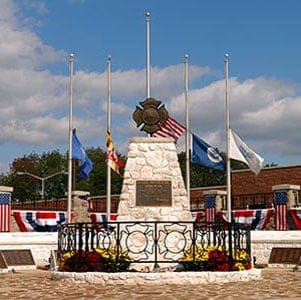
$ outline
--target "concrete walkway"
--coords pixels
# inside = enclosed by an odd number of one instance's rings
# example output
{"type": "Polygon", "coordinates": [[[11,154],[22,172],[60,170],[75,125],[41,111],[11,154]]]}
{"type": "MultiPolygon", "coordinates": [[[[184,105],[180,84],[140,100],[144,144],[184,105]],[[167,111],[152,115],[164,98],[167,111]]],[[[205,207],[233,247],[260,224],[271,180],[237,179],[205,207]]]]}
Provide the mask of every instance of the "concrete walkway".
{"type": "Polygon", "coordinates": [[[167,285],[151,286],[112,286],[94,285],[86,283],[81,284],[69,282],[55,281],[50,279],[50,272],[45,270],[21,271],[5,273],[0,274],[0,299],[76,299],[133,299],[137,300],[160,299],[168,300],[175,299],[192,299],[196,300],[201,299],[270,299],[301,299],[301,271],[293,272],[292,268],[288,269],[281,268],[266,268],[262,270],[262,280],[245,282],[240,282],[220,284],[209,284],[197,286],[176,286],[171,283],[167,285]]]}

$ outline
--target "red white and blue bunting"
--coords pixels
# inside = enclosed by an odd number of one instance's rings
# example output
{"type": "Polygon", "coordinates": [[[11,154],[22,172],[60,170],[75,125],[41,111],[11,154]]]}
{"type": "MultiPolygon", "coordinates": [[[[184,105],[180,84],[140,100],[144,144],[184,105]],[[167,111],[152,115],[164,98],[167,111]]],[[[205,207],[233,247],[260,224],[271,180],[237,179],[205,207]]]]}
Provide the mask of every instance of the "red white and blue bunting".
{"type": "MultiPolygon", "coordinates": [[[[273,210],[274,209],[270,208],[269,209],[239,210],[235,210],[233,211],[233,215],[235,222],[239,223],[243,223],[251,225],[251,230],[262,230],[266,228],[266,226],[269,222],[273,214],[273,210]]],[[[226,216],[227,212],[226,211],[222,211],[221,213],[222,217],[226,222],[226,216]]]]}

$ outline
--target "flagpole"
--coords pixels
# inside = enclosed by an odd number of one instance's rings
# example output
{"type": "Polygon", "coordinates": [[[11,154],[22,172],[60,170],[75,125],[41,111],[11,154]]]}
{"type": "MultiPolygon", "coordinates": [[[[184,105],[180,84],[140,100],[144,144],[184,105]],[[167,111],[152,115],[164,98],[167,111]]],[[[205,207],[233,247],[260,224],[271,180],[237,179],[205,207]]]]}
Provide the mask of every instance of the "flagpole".
{"type": "Polygon", "coordinates": [[[72,195],[72,141],[73,119],[73,73],[74,55],[70,53],[69,62],[69,71],[70,81],[69,86],[70,84],[69,97],[69,147],[68,168],[68,190],[67,209],[67,223],[71,223],[71,217],[72,195]]]}
{"type": "Polygon", "coordinates": [[[185,73],[184,80],[185,100],[185,106],[186,118],[185,116],[186,124],[186,183],[187,195],[189,206],[190,204],[190,161],[189,157],[190,145],[190,139],[189,120],[189,116],[188,95],[188,90],[189,74],[188,69],[189,71],[189,65],[188,56],[187,53],[184,57],[184,65],[185,73]]]}
{"type": "Polygon", "coordinates": [[[150,84],[151,86],[150,71],[150,18],[151,14],[150,12],[146,12],[145,14],[146,18],[146,98],[150,98],[151,93],[150,84]]]}
{"type": "MultiPolygon", "coordinates": [[[[107,63],[107,133],[111,133],[111,56],[108,56],[107,63]]],[[[111,168],[108,162],[107,163],[107,183],[106,204],[106,210],[107,220],[110,221],[111,207],[111,168]]],[[[108,153],[108,148],[107,151],[108,153]]]]}
{"type": "Polygon", "coordinates": [[[225,54],[224,62],[225,64],[225,88],[226,110],[226,164],[227,176],[226,174],[227,180],[227,216],[228,222],[231,222],[232,217],[231,215],[232,211],[231,204],[231,176],[230,155],[230,120],[229,99],[229,88],[228,84],[229,70],[228,63],[229,65],[229,55],[225,54]]]}

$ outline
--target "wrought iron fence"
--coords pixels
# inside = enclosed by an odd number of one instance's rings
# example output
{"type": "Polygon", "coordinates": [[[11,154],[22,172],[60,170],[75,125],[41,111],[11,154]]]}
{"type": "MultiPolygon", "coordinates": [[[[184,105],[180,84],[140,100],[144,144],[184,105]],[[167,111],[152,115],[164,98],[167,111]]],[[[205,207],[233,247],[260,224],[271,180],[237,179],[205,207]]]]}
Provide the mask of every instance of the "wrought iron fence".
{"type": "Polygon", "coordinates": [[[241,258],[236,254],[243,251],[251,258],[250,226],[246,224],[221,222],[221,223],[173,222],[158,221],[132,222],[117,221],[119,222],[91,223],[74,223],[64,224],[59,227],[58,236],[58,258],[61,264],[66,253],[73,253],[88,252],[99,249],[108,253],[114,248],[114,255],[113,259],[117,262],[127,256],[131,264],[152,264],[156,269],[160,264],[171,263],[179,263],[183,262],[183,258],[189,254],[191,263],[197,262],[200,256],[210,247],[218,248],[228,252],[230,265],[240,262],[241,258]]]}

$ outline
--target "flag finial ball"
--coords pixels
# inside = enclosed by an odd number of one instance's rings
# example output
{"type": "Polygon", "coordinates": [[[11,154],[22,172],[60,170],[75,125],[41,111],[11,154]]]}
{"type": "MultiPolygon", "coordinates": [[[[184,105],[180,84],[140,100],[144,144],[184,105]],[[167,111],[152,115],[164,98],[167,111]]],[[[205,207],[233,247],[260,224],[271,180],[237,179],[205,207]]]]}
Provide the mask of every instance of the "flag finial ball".
{"type": "Polygon", "coordinates": [[[146,17],[150,17],[151,13],[150,12],[146,12],[145,15],[146,17]]]}

